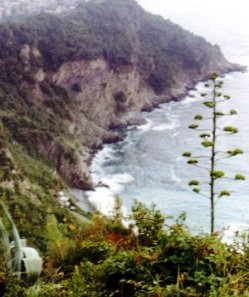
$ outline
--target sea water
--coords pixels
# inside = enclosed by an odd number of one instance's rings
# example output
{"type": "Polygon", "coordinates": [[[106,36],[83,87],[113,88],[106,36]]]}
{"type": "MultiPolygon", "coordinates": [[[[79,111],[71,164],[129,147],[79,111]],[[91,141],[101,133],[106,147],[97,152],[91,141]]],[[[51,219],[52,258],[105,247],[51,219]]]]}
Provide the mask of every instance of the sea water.
{"type": "MultiPolygon", "coordinates": [[[[198,113],[208,116],[209,110],[203,107],[199,94],[205,88],[201,82],[194,91],[181,101],[163,104],[157,109],[150,113],[142,113],[148,123],[141,126],[128,127],[125,139],[119,143],[105,145],[103,150],[99,151],[93,161],[91,168],[92,175],[95,183],[101,185],[94,191],[88,193],[89,200],[103,213],[109,214],[114,204],[114,196],[118,194],[123,199],[123,212],[129,212],[135,198],[148,205],[154,202],[163,214],[177,216],[185,210],[187,214],[187,223],[192,230],[198,230],[210,231],[210,203],[208,198],[193,193],[188,185],[189,179],[200,179],[204,181],[209,181],[206,172],[187,164],[181,153],[187,150],[199,155],[208,151],[201,149],[198,133],[187,128],[193,121],[194,115],[198,113]]],[[[249,73],[230,73],[224,77],[224,92],[233,98],[222,105],[222,111],[234,108],[238,111],[238,115],[221,120],[220,125],[234,125],[240,129],[238,134],[220,138],[218,142],[219,150],[228,150],[240,146],[245,152],[242,156],[238,156],[225,160],[219,164],[219,169],[224,170],[228,178],[216,183],[218,188],[230,190],[231,196],[221,198],[216,207],[216,230],[229,227],[231,232],[248,228],[249,224],[249,180],[249,73]],[[239,171],[248,177],[246,181],[234,181],[229,178],[239,171]]],[[[190,0],[185,2],[181,0],[177,0],[167,6],[162,0],[158,8],[165,18],[169,18],[195,33],[203,36],[213,44],[218,44],[230,61],[249,66],[249,22],[241,6],[241,13],[238,7],[241,0],[235,3],[225,2],[228,7],[224,14],[220,16],[219,5],[213,10],[214,1],[209,1],[209,5],[203,6],[198,3],[203,1],[190,0]],[[182,8],[175,10],[174,5],[182,8]]],[[[157,14],[156,5],[149,7],[150,1],[141,1],[141,5],[157,14]]]]}

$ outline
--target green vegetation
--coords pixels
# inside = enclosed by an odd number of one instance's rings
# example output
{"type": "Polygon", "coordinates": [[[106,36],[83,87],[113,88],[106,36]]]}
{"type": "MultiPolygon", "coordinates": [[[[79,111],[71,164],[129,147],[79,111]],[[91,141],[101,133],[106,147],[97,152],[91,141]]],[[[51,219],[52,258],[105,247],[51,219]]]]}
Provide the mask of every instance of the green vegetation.
{"type": "MultiPolygon", "coordinates": [[[[56,70],[65,62],[81,59],[91,60],[101,57],[105,58],[111,67],[117,71],[123,66],[136,64],[145,80],[158,93],[162,93],[165,88],[169,88],[175,84],[176,75],[184,68],[187,72],[195,69],[196,73],[205,65],[209,63],[210,57],[215,51],[218,56],[221,56],[218,48],[212,46],[203,39],[158,16],[147,13],[133,0],[112,0],[100,1],[94,0],[82,4],[74,11],[58,15],[41,14],[18,22],[0,25],[0,58],[4,58],[10,55],[18,54],[23,44],[36,45],[42,54],[42,58],[32,60],[32,66],[33,70],[41,66],[51,70],[56,70]]],[[[28,71],[25,76],[26,80],[32,79],[32,71],[28,71]]],[[[10,62],[13,67],[18,67],[13,62],[13,56],[10,62]]],[[[14,78],[18,80],[18,73],[14,78]]]]}
{"type": "MultiPolygon", "coordinates": [[[[236,109],[231,109],[230,112],[226,113],[219,111],[220,104],[230,99],[230,96],[224,95],[220,90],[224,83],[219,79],[219,75],[217,73],[213,73],[210,77],[210,83],[204,84],[207,89],[211,88],[209,99],[207,93],[202,93],[201,96],[205,98],[204,105],[211,110],[211,115],[206,118],[210,122],[208,127],[201,128],[195,123],[188,126],[190,127],[188,128],[203,132],[200,135],[202,147],[209,149],[209,155],[193,156],[191,152],[184,152],[183,157],[189,158],[187,162],[188,164],[196,166],[208,171],[209,174],[208,179],[208,183],[210,187],[207,194],[200,189],[199,185],[202,183],[198,180],[193,180],[189,182],[189,186],[191,186],[194,192],[206,197],[210,200],[210,229],[212,235],[215,230],[215,205],[221,197],[230,196],[230,192],[226,189],[219,189],[216,184],[219,179],[225,178],[225,172],[217,168],[217,164],[224,159],[233,157],[238,155],[243,154],[243,150],[239,148],[235,148],[227,151],[228,152],[221,151],[217,148],[219,136],[225,136],[238,133],[238,128],[231,126],[227,126],[221,127],[222,124],[218,120],[228,116],[236,115],[237,113],[236,109]],[[199,158],[208,158],[209,164],[200,165],[199,158]]],[[[244,180],[245,178],[241,173],[236,173],[234,179],[237,180],[244,180]]],[[[205,120],[204,116],[197,114],[194,119],[200,121],[205,120]]]]}
{"type": "MultiPolygon", "coordinates": [[[[44,235],[41,231],[44,226],[45,219],[48,213],[53,213],[57,219],[61,219],[63,217],[71,218],[72,222],[75,220],[73,213],[66,208],[62,206],[58,199],[58,192],[66,188],[60,179],[54,175],[50,166],[48,166],[44,160],[38,160],[29,156],[19,144],[12,144],[9,151],[6,147],[3,151],[3,154],[10,156],[13,163],[8,167],[6,167],[4,177],[1,181],[0,192],[1,201],[8,205],[9,210],[22,237],[29,238],[31,244],[37,246],[42,252],[44,249],[44,235]]],[[[70,205],[75,207],[73,200],[70,205]]],[[[81,215],[85,215],[82,211],[81,215]]]]}
{"type": "Polygon", "coordinates": [[[132,209],[132,213],[129,218],[130,226],[125,228],[122,223],[123,219],[119,211],[113,217],[108,219],[96,214],[91,221],[84,223],[73,223],[66,218],[56,219],[54,215],[47,215],[44,231],[45,235],[44,267],[42,277],[32,288],[14,278],[1,261],[0,275],[6,284],[6,296],[25,296],[31,297],[58,296],[85,296],[89,297],[120,296],[170,296],[248,296],[249,291],[248,272],[248,245],[244,238],[238,238],[239,242],[228,245],[221,242],[221,234],[216,233],[212,236],[203,234],[195,235],[190,233],[184,223],[185,214],[181,215],[174,224],[168,226],[167,221],[155,206],[147,207],[139,202],[135,202],[132,209]],[[12,287],[9,283],[14,280],[12,287]]]}

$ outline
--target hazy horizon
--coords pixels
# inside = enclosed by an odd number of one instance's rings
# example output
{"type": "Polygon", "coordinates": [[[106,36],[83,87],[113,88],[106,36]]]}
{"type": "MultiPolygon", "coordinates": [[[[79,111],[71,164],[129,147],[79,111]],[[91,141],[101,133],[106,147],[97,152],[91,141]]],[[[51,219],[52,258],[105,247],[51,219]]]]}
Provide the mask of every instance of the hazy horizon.
{"type": "MultiPolygon", "coordinates": [[[[219,0],[205,0],[201,1],[197,0],[177,0],[171,1],[153,0],[136,0],[143,8],[151,13],[163,16],[165,19],[169,19],[173,22],[183,27],[183,28],[203,37],[213,44],[218,44],[227,58],[232,62],[241,63],[241,52],[236,49],[236,53],[234,50],[238,41],[244,40],[244,43],[247,44],[249,39],[249,20],[248,15],[249,7],[249,3],[244,0],[231,1],[219,0]],[[224,45],[224,34],[226,38],[224,45]]],[[[244,56],[245,64],[249,65],[249,52],[247,61],[244,56]]],[[[243,51],[242,47],[240,50],[243,51]]]]}

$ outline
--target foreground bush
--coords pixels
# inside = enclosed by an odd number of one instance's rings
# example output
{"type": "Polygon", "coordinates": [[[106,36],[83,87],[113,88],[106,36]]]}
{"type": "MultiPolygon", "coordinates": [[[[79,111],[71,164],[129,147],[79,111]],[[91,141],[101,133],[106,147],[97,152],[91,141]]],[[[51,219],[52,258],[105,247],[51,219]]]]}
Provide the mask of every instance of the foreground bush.
{"type": "Polygon", "coordinates": [[[167,226],[164,218],[154,205],[149,208],[139,202],[135,202],[129,221],[129,227],[123,227],[121,215],[114,215],[113,220],[97,215],[87,223],[75,225],[66,222],[59,222],[53,217],[49,216],[47,224],[47,253],[44,257],[46,263],[44,267],[43,275],[36,285],[29,288],[15,280],[12,290],[8,284],[14,278],[1,267],[1,276],[6,280],[9,296],[26,296],[30,297],[61,296],[113,297],[168,296],[249,296],[248,251],[247,243],[240,237],[240,243],[226,244],[221,241],[221,237],[218,233],[212,236],[204,234],[192,235],[184,224],[184,215],[180,216],[174,225],[167,226]],[[53,226],[53,233],[48,227],[53,226]]]}

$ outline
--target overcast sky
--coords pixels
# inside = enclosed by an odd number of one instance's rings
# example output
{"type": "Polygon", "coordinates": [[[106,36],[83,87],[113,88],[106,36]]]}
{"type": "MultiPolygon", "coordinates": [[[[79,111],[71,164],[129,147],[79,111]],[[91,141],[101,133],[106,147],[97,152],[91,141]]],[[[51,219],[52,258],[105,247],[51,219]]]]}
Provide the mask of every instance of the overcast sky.
{"type": "Polygon", "coordinates": [[[195,17],[195,18],[200,20],[200,23],[204,24],[209,25],[213,22],[217,22],[221,18],[223,22],[227,22],[227,26],[231,28],[235,26],[237,29],[240,25],[242,31],[243,30],[249,32],[249,0],[137,0],[138,3],[147,10],[155,14],[161,14],[166,18],[185,26],[189,26],[189,29],[195,29],[198,34],[199,29],[197,27],[191,28],[192,25],[191,18],[195,17]]]}
{"type": "Polygon", "coordinates": [[[154,14],[158,14],[171,21],[180,25],[184,28],[196,34],[204,37],[213,44],[218,44],[221,48],[226,57],[232,59],[230,61],[239,62],[242,48],[248,49],[249,37],[249,0],[137,0],[138,3],[146,10],[154,14]]]}

